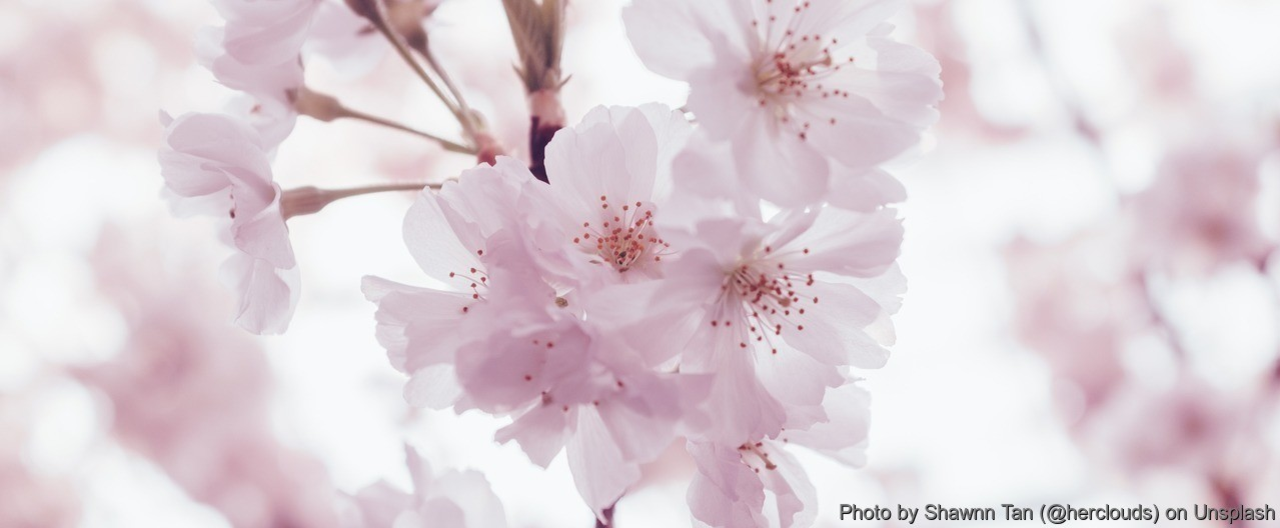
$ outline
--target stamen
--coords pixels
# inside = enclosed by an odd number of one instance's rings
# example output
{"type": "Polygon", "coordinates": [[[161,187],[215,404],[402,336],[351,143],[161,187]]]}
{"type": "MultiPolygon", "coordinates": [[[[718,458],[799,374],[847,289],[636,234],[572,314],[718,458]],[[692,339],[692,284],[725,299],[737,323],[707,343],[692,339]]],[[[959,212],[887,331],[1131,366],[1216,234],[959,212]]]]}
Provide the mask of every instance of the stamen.
{"type": "Polygon", "coordinates": [[[600,263],[608,263],[620,272],[626,272],[650,260],[657,262],[661,261],[661,257],[669,253],[669,244],[654,232],[652,208],[646,208],[643,202],[635,202],[634,208],[631,204],[624,204],[616,209],[605,194],[600,197],[602,210],[619,211],[601,223],[601,230],[594,229],[590,221],[582,223],[584,230],[572,238],[573,244],[578,245],[584,252],[600,256],[600,263]]]}
{"type": "MultiPolygon", "coordinates": [[[[774,106],[777,119],[803,141],[807,141],[811,133],[806,123],[802,129],[792,119],[801,113],[796,107],[807,101],[829,99],[833,97],[850,98],[849,92],[830,88],[826,80],[840,70],[841,65],[854,62],[854,57],[839,57],[839,39],[815,33],[800,33],[804,19],[813,15],[808,1],[791,3],[783,12],[786,23],[780,25],[772,2],[767,2],[770,15],[764,23],[761,18],[752,19],[748,33],[755,35],[759,43],[755,68],[759,94],[753,103],[761,107],[774,106]]],[[[803,110],[806,115],[821,111],[823,107],[810,107],[803,110]]],[[[819,119],[835,125],[835,117],[818,115],[819,119]]]]}
{"type": "MultiPolygon", "coordinates": [[[[773,339],[783,337],[785,332],[804,332],[803,316],[807,313],[805,309],[795,307],[803,299],[811,298],[803,293],[803,289],[814,285],[813,274],[803,274],[787,270],[787,266],[781,259],[788,255],[795,255],[798,251],[778,251],[767,245],[757,255],[756,259],[738,266],[726,279],[722,286],[720,304],[728,311],[741,314],[737,318],[745,319],[750,336],[760,346],[759,350],[769,350],[771,354],[778,354],[778,347],[773,343],[773,339]],[[735,305],[741,306],[742,312],[736,312],[735,305]]],[[[731,319],[723,319],[723,327],[731,326],[731,319]]],[[[711,327],[719,327],[722,321],[712,320],[711,327]]],[[[739,348],[747,348],[747,342],[739,342],[739,348]]],[[[818,297],[811,297],[816,303],[818,297]]]]}
{"type": "Polygon", "coordinates": [[[778,467],[772,462],[768,453],[764,451],[762,442],[746,443],[738,447],[742,457],[742,461],[758,473],[760,468],[753,463],[763,464],[764,469],[769,470],[774,470],[778,467]]]}

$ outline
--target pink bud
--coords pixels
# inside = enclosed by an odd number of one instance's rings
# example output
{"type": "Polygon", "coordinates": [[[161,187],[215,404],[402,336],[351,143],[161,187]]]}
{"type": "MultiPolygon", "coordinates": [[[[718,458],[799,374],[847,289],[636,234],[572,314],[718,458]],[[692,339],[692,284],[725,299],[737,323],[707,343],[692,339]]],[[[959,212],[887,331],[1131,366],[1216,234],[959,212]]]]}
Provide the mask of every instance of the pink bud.
{"type": "Polygon", "coordinates": [[[294,216],[314,214],[320,211],[333,200],[332,192],[309,186],[286,190],[281,197],[281,205],[282,215],[286,220],[294,216]]]}

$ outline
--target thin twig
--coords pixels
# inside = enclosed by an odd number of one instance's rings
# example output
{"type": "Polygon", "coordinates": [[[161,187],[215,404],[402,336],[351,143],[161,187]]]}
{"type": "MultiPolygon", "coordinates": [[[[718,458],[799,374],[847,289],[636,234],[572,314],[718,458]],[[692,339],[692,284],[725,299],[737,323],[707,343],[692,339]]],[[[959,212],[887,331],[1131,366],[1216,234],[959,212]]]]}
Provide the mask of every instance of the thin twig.
{"type": "Polygon", "coordinates": [[[1145,273],[1136,278],[1143,296],[1143,300],[1155,326],[1163,333],[1170,348],[1179,362],[1185,362],[1189,360],[1189,354],[1181,338],[1173,324],[1168,320],[1151,287],[1149,274],[1145,273]]]}
{"type": "Polygon", "coordinates": [[[298,112],[323,122],[331,122],[338,119],[355,119],[402,131],[432,140],[442,145],[446,150],[473,155],[477,154],[477,149],[460,144],[420,130],[415,129],[394,121],[349,108],[336,98],[304,86],[298,89],[293,95],[293,102],[298,112]]]}
{"type": "Polygon", "coordinates": [[[421,191],[426,188],[441,189],[441,184],[435,183],[410,183],[408,184],[386,184],[344,189],[321,189],[310,186],[291,189],[283,192],[280,198],[280,210],[283,218],[287,220],[297,216],[311,215],[319,212],[332,203],[345,198],[376,193],[399,191],[421,191]]]}
{"type": "Polygon", "coordinates": [[[470,138],[474,140],[475,132],[469,121],[469,116],[464,116],[459,108],[439,87],[429,74],[415,58],[397,34],[388,27],[385,21],[378,21],[372,25],[390,42],[392,46],[405,62],[414,72],[437,96],[446,106],[464,128],[470,138]]]}
{"type": "Polygon", "coordinates": [[[452,152],[473,155],[477,154],[477,149],[451,141],[421,130],[409,127],[405,125],[383,118],[367,114],[357,111],[349,110],[349,114],[345,116],[357,120],[363,121],[415,135],[437,142],[445,149],[452,152]]]}
{"type": "Polygon", "coordinates": [[[426,188],[437,190],[441,188],[442,183],[409,183],[407,184],[387,184],[353,188],[329,190],[334,200],[350,197],[384,192],[405,191],[420,191],[426,188]]]}
{"type": "Polygon", "coordinates": [[[476,138],[478,132],[473,121],[474,115],[461,91],[444,68],[440,64],[430,49],[429,43],[423,39],[420,46],[413,47],[427,62],[429,66],[440,78],[446,88],[456,101],[461,113],[461,123],[469,137],[476,138]]]}
{"type": "Polygon", "coordinates": [[[1088,143],[1104,183],[1119,195],[1111,159],[1103,142],[1102,132],[1087,115],[1079,94],[1069,76],[1060,69],[1047,50],[1043,33],[1037,20],[1037,16],[1030,0],[1022,0],[1016,3],[1019,16],[1024,26],[1032,53],[1040,64],[1053,91],[1060,101],[1072,122],[1072,129],[1088,143]]]}

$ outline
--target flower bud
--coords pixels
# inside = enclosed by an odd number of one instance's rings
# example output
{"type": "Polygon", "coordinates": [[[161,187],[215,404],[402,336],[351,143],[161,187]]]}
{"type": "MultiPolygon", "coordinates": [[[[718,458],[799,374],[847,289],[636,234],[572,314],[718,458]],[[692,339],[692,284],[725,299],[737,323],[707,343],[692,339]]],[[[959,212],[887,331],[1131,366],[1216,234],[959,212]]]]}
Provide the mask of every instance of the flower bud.
{"type": "Polygon", "coordinates": [[[299,114],[308,116],[323,122],[330,122],[341,117],[350,117],[350,112],[335,98],[326,94],[320,93],[303,86],[297,90],[293,97],[293,103],[299,114]]]}
{"type": "Polygon", "coordinates": [[[310,186],[306,186],[285,191],[281,197],[281,207],[282,215],[286,220],[295,216],[314,214],[318,212],[330,203],[333,199],[331,192],[310,186]]]}

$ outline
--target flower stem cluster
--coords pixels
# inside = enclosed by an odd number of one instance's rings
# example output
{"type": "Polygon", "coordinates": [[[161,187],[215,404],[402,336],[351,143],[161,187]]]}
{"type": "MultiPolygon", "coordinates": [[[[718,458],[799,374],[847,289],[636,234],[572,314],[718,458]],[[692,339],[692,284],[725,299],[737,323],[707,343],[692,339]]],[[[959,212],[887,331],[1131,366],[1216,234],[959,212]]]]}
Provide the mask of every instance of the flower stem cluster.
{"type": "MultiPolygon", "coordinates": [[[[563,452],[581,496],[601,526],[611,526],[619,499],[641,485],[641,470],[675,443],[684,444],[698,469],[689,489],[689,508],[698,522],[715,526],[807,526],[816,516],[812,485],[789,450],[804,445],[843,463],[860,464],[867,432],[868,400],[855,371],[884,366],[894,337],[891,320],[906,286],[896,264],[904,231],[892,204],[905,198],[901,185],[881,167],[917,148],[941,97],[937,63],[928,54],[889,38],[896,2],[824,0],[637,0],[623,15],[637,52],[651,70],[691,85],[686,110],[651,104],[634,107],[597,107],[570,125],[560,98],[567,1],[503,0],[531,113],[528,160],[507,156],[432,50],[416,0],[346,0],[349,12],[382,37],[459,122],[463,139],[457,142],[363,113],[302,85],[300,74],[283,82],[292,112],[324,121],[353,119],[395,128],[477,157],[478,164],[442,185],[420,189],[402,224],[405,244],[425,275],[417,286],[366,276],[362,291],[376,306],[377,337],[395,368],[410,377],[403,392],[410,404],[510,418],[495,440],[517,442],[534,463],[545,466],[563,452]]],[[[211,211],[230,215],[236,242],[267,271],[296,270],[283,221],[344,197],[410,187],[376,186],[339,192],[305,187],[283,192],[271,180],[269,155],[274,145],[230,117],[190,116],[172,124],[165,159],[167,183],[182,205],[215,204],[211,211]]],[[[237,5],[245,15],[227,22],[252,26],[258,48],[247,56],[299,59],[298,20],[283,25],[274,3],[216,0],[237,5]]],[[[244,291],[247,304],[269,303],[270,328],[283,330],[296,288],[279,280],[244,291]]],[[[301,20],[322,0],[280,0],[301,20]]]]}

